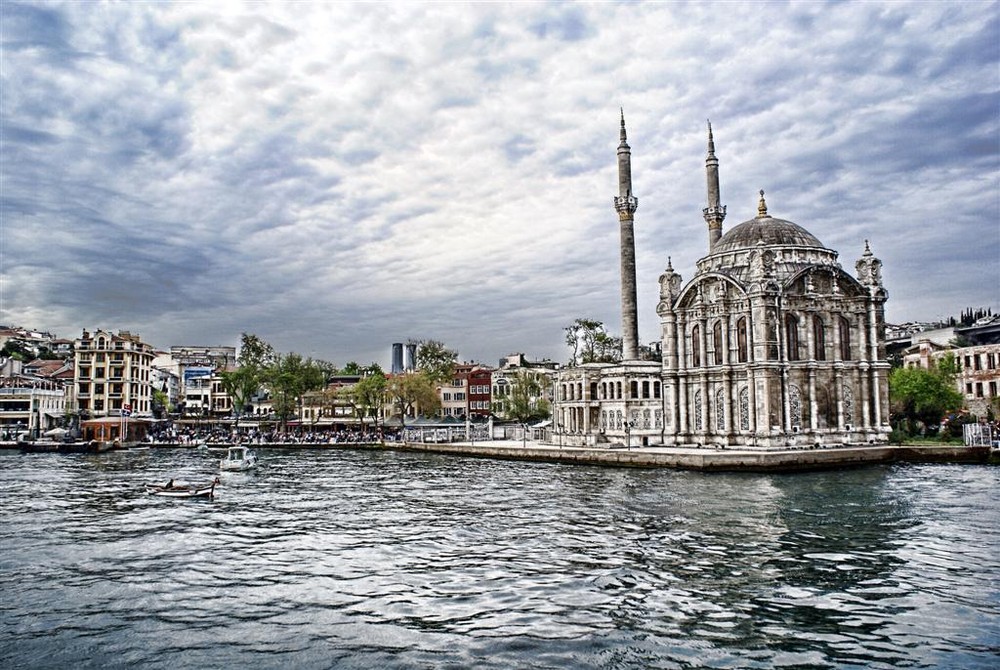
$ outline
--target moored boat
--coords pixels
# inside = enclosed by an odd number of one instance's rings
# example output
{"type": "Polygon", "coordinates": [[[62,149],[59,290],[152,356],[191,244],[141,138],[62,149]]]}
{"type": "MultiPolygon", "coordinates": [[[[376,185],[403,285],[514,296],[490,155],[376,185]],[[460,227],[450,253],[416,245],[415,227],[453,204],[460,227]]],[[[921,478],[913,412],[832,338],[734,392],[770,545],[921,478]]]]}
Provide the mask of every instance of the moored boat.
{"type": "Polygon", "coordinates": [[[254,451],[248,447],[240,445],[228,447],[226,455],[220,462],[220,469],[230,471],[241,471],[250,469],[256,466],[258,460],[254,451]]]}

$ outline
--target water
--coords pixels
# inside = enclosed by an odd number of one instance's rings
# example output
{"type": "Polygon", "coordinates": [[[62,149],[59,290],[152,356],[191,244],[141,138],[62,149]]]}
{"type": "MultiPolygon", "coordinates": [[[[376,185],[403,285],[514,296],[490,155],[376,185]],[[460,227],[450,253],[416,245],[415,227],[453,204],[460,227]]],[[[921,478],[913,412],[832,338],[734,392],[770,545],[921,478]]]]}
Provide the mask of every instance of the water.
{"type": "Polygon", "coordinates": [[[217,455],[191,450],[150,450],[94,455],[0,453],[0,667],[7,668],[891,668],[994,668],[1000,665],[1000,468],[981,466],[889,466],[811,474],[706,474],[665,470],[631,470],[471,459],[392,452],[261,451],[262,466],[251,474],[224,474],[214,502],[147,497],[141,484],[169,479],[203,481],[218,474],[217,455]]]}

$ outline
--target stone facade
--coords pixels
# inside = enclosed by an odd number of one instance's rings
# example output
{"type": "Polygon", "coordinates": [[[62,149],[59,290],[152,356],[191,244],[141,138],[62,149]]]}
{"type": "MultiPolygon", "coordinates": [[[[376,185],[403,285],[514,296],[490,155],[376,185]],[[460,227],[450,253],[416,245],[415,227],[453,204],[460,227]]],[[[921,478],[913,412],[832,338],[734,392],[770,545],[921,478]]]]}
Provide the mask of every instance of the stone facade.
{"type": "Polygon", "coordinates": [[[725,208],[719,204],[718,166],[710,127],[707,167],[709,207],[702,212],[709,227],[709,253],[699,261],[693,277],[686,284],[670,263],[659,279],[660,299],[657,308],[662,336],[662,360],[656,363],[629,358],[618,364],[590,364],[561,371],[556,379],[554,417],[559,440],[565,443],[760,448],[764,449],[886,443],[890,432],[884,314],[886,294],[881,277],[881,263],[866,244],[852,276],[837,263],[838,255],[797,224],[770,216],[761,190],[757,216],[721,234],[725,208]]]}

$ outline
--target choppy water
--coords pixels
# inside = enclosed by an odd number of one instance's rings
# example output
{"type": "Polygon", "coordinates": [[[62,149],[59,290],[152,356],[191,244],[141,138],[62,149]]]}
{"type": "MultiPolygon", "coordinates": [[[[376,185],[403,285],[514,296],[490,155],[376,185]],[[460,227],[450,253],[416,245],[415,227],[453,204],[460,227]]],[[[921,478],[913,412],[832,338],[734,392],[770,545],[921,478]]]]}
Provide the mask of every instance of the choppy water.
{"type": "Polygon", "coordinates": [[[0,668],[145,668],[996,668],[1000,660],[1000,469],[981,466],[895,466],[795,475],[723,474],[597,468],[379,452],[264,451],[258,472],[224,475],[215,501],[163,499],[143,494],[142,483],[172,478],[202,481],[218,474],[214,455],[193,451],[153,450],[96,455],[0,454],[0,668]]]}

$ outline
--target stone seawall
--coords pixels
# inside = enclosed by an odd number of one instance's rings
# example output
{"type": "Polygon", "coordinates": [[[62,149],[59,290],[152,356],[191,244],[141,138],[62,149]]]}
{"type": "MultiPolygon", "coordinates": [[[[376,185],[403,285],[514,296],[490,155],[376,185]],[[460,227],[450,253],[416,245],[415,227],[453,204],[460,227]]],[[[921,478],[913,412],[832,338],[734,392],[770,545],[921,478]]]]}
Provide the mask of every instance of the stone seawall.
{"type": "MultiPolygon", "coordinates": [[[[394,443],[263,443],[245,445],[255,449],[373,450],[425,452],[467,457],[548,462],[617,467],[668,468],[707,471],[730,471],[771,472],[834,469],[885,463],[989,463],[991,455],[990,446],[967,447],[958,445],[900,446],[861,446],[803,450],[769,451],[650,447],[627,449],[566,447],[519,441],[494,441],[482,443],[394,443]]],[[[197,445],[172,443],[143,444],[140,448],[158,448],[197,449],[197,445]]],[[[211,444],[208,449],[222,452],[229,444],[211,444]]],[[[13,443],[0,443],[0,449],[19,447],[13,443]]]]}
{"type": "Polygon", "coordinates": [[[477,444],[458,443],[442,444],[406,443],[387,448],[470,457],[568,463],[586,465],[653,468],[659,467],[707,471],[796,471],[834,469],[884,463],[904,462],[917,463],[927,462],[986,463],[989,457],[989,447],[940,446],[898,447],[894,446],[846,447],[810,450],[762,451],[651,448],[623,449],[594,449],[505,442],[477,444]]]}

